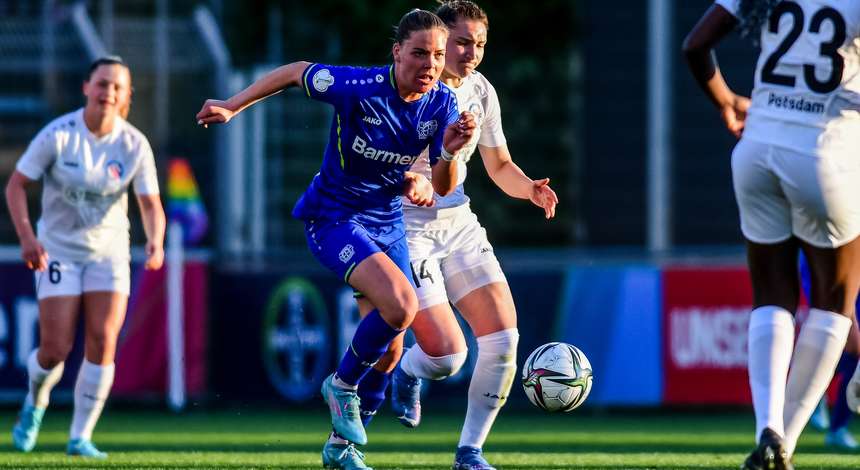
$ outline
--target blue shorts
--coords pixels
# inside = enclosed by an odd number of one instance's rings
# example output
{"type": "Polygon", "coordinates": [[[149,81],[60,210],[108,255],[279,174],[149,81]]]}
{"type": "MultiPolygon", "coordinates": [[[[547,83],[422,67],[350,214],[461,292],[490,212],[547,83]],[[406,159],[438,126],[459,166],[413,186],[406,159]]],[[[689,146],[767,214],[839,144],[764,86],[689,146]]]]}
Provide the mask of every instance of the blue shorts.
{"type": "Polygon", "coordinates": [[[398,267],[414,287],[409,260],[408,248],[402,224],[380,227],[366,226],[354,221],[342,221],[310,220],[305,223],[305,232],[309,247],[313,255],[326,267],[331,270],[347,283],[355,267],[368,257],[378,252],[385,253],[398,267]]]}

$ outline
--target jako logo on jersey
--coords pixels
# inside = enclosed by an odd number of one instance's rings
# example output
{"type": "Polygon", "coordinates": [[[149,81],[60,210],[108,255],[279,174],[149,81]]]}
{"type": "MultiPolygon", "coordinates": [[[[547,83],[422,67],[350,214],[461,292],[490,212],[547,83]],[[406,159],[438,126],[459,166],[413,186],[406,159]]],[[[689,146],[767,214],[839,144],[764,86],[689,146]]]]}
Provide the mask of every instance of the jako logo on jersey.
{"type": "Polygon", "coordinates": [[[124,170],[123,166],[120,162],[115,160],[112,160],[106,163],[106,171],[108,175],[115,180],[119,180],[123,176],[124,170]]]}
{"type": "Polygon", "coordinates": [[[383,121],[379,118],[372,117],[368,116],[365,116],[362,120],[367,123],[377,126],[381,125],[383,121]]]}
{"type": "Polygon", "coordinates": [[[426,139],[434,135],[438,129],[438,125],[436,120],[431,120],[429,121],[419,121],[417,129],[419,139],[426,139]]]}
{"type": "Polygon", "coordinates": [[[384,150],[378,149],[368,146],[366,141],[357,136],[356,136],[351,147],[353,151],[364,156],[366,158],[373,160],[402,165],[411,165],[417,160],[418,156],[401,155],[401,154],[384,150]]]}
{"type": "Polygon", "coordinates": [[[347,263],[353,256],[355,252],[353,245],[347,243],[339,253],[339,258],[343,263],[347,263]]]}
{"type": "Polygon", "coordinates": [[[322,93],[326,92],[328,88],[334,84],[335,80],[328,69],[322,69],[315,73],[312,79],[313,86],[318,92],[322,93]]]}

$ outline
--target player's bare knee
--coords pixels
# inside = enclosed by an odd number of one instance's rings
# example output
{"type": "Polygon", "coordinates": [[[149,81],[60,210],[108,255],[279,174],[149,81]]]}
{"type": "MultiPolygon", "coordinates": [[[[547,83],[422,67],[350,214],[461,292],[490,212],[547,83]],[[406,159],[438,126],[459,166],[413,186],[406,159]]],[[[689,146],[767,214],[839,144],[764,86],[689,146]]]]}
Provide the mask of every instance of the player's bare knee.
{"type": "Polygon", "coordinates": [[[65,341],[59,341],[43,340],[40,345],[38,355],[38,361],[41,367],[46,369],[50,369],[65,361],[72,348],[72,344],[65,341]]]}
{"type": "Polygon", "coordinates": [[[89,334],[86,338],[86,344],[88,352],[103,356],[107,354],[112,354],[115,348],[116,340],[114,336],[107,333],[102,332],[95,334],[89,334]]]}
{"type": "Polygon", "coordinates": [[[418,309],[418,302],[414,292],[410,293],[403,293],[396,295],[392,302],[385,311],[381,311],[386,322],[395,329],[407,329],[416,316],[418,309]]]}

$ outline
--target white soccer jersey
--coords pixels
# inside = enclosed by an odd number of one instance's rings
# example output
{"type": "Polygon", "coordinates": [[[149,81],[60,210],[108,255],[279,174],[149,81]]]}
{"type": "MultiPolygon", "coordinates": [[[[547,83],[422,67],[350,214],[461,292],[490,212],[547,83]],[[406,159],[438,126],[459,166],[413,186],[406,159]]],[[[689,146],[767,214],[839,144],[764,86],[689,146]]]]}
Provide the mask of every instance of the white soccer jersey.
{"type": "MultiPolygon", "coordinates": [[[[465,194],[463,186],[467,172],[466,164],[474,152],[478,144],[488,147],[498,147],[504,145],[506,141],[502,128],[500,108],[498,98],[495,90],[488,80],[480,72],[475,71],[461,81],[461,85],[454,90],[460,112],[469,111],[476,117],[476,130],[471,140],[460,153],[464,158],[458,162],[458,176],[457,187],[452,193],[444,197],[434,194],[435,204],[434,209],[448,208],[458,206],[466,203],[470,200],[465,194]]],[[[412,166],[412,171],[420,173],[430,179],[432,174],[428,158],[426,150],[412,166]]],[[[404,204],[414,207],[408,200],[403,198],[404,204]]]]}
{"type": "Polygon", "coordinates": [[[38,237],[52,258],[72,262],[110,259],[129,260],[129,222],[127,214],[127,190],[131,184],[137,194],[158,194],[159,190],[153,153],[145,136],[125,120],[118,118],[112,132],[98,139],[86,126],[83,117],[83,108],[54,120],[39,132],[17,164],[16,169],[28,178],[35,180],[43,178],[41,216],[37,225],[38,237]]]}
{"type": "MultiPolygon", "coordinates": [[[[860,0],[783,0],[775,6],[769,19],[763,24],[760,39],[761,50],[756,70],[752,102],[744,132],[748,138],[809,153],[815,153],[822,143],[820,138],[826,127],[829,135],[838,135],[840,139],[850,137],[860,144],[860,36],[860,0]]],[[[738,15],[739,0],[715,0],[734,15],[738,15]]],[[[846,145],[855,149],[856,145],[846,145]]]]}

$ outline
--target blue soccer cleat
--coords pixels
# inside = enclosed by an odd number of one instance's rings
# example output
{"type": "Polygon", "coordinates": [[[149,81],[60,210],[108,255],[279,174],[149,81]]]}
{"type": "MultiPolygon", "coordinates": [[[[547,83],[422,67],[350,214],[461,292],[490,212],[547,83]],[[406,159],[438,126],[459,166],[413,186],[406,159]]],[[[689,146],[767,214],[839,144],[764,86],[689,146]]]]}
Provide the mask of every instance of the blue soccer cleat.
{"type": "Polygon", "coordinates": [[[70,456],[78,456],[97,459],[107,459],[108,454],[97,449],[92,441],[84,439],[73,439],[68,442],[66,453],[70,456]]]}
{"type": "Polygon", "coordinates": [[[12,433],[13,444],[16,449],[25,452],[29,452],[34,448],[45,412],[45,408],[39,408],[28,405],[24,405],[19,414],[19,419],[13,428],[12,433]]]}
{"type": "Polygon", "coordinates": [[[482,457],[482,449],[473,447],[463,446],[457,449],[454,463],[451,470],[496,470],[482,457]]]}
{"type": "Polygon", "coordinates": [[[341,437],[346,440],[359,445],[365,445],[367,441],[367,435],[361,420],[359,407],[360,403],[356,390],[342,389],[332,385],[334,373],[323,381],[321,389],[322,394],[329,407],[333,429],[341,437]]]}
{"type": "Polygon", "coordinates": [[[338,444],[327,441],[323,448],[322,457],[323,467],[327,469],[354,470],[358,469],[365,470],[372,470],[372,468],[367,466],[364,461],[364,457],[363,453],[356,449],[354,444],[350,443],[344,444],[338,444]]]}
{"type": "Polygon", "coordinates": [[[398,420],[405,426],[411,428],[415,428],[420,424],[421,416],[420,394],[421,390],[421,379],[410,376],[398,365],[392,375],[392,391],[391,398],[392,408],[398,420]]]}
{"type": "Polygon", "coordinates": [[[860,446],[848,429],[846,425],[834,431],[827,431],[824,442],[826,446],[849,451],[856,451],[860,450],[860,446]]]}
{"type": "Polygon", "coordinates": [[[820,431],[826,431],[829,429],[830,423],[829,415],[826,398],[822,398],[819,402],[809,421],[810,425],[814,428],[820,431]]]}

